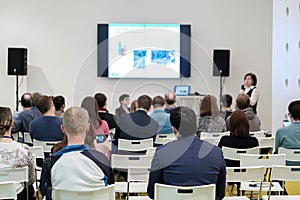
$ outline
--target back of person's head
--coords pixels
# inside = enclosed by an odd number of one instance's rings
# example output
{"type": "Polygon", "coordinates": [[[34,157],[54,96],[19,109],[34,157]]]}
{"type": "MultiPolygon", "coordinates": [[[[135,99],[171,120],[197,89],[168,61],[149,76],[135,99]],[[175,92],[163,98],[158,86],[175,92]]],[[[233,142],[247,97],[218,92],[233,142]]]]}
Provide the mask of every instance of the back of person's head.
{"type": "Polygon", "coordinates": [[[221,102],[223,106],[224,107],[231,107],[232,103],[232,96],[228,94],[224,94],[224,96],[223,94],[221,98],[221,102]]]}
{"type": "Polygon", "coordinates": [[[208,116],[217,116],[219,115],[219,111],[217,103],[217,100],[215,96],[210,95],[206,95],[202,100],[201,102],[200,109],[200,115],[201,117],[208,116]]]}
{"type": "Polygon", "coordinates": [[[186,137],[195,134],[197,130],[196,121],[196,116],[195,112],[191,109],[187,107],[185,107],[179,106],[181,107],[177,107],[171,112],[170,117],[170,121],[172,126],[177,129],[177,130],[181,136],[186,137]]]}
{"type": "Polygon", "coordinates": [[[240,96],[239,94],[236,100],[236,102],[238,109],[242,109],[241,110],[248,108],[250,104],[250,100],[248,96],[244,94],[240,94],[240,96]]]}
{"type": "Polygon", "coordinates": [[[253,80],[252,86],[256,86],[257,84],[257,78],[255,74],[251,73],[247,73],[244,77],[244,80],[246,80],[247,76],[251,76],[252,82],[253,80]]]}
{"type": "Polygon", "coordinates": [[[153,98],[152,104],[154,109],[162,108],[164,106],[165,102],[163,98],[164,97],[158,96],[157,96],[153,98]]]}
{"type": "Polygon", "coordinates": [[[288,110],[290,114],[294,120],[300,120],[300,101],[298,100],[291,102],[288,107],[288,110]]]}
{"type": "Polygon", "coordinates": [[[37,92],[36,92],[32,94],[32,98],[31,102],[32,106],[37,106],[37,103],[38,99],[43,95],[41,93],[37,92]]]}
{"type": "Polygon", "coordinates": [[[63,107],[65,104],[65,98],[63,96],[59,95],[60,96],[55,96],[53,100],[53,101],[56,111],[63,109],[63,107]]]}
{"type": "Polygon", "coordinates": [[[65,130],[66,131],[68,136],[73,136],[86,134],[87,128],[88,128],[89,118],[87,110],[83,108],[76,107],[72,107],[68,109],[67,109],[64,115],[63,121],[63,125],[65,130]]]}
{"type": "Polygon", "coordinates": [[[137,109],[137,100],[135,100],[131,102],[130,108],[130,112],[135,112],[137,109]]]}
{"type": "Polygon", "coordinates": [[[170,91],[169,91],[165,93],[165,100],[166,104],[171,105],[175,104],[176,102],[176,96],[174,92],[170,91]]]}
{"type": "Polygon", "coordinates": [[[36,105],[39,111],[43,114],[47,113],[50,110],[53,103],[53,98],[52,96],[42,95],[37,101],[37,105],[36,105]]]}
{"type": "Polygon", "coordinates": [[[98,105],[96,99],[92,97],[89,96],[84,98],[81,104],[81,107],[86,109],[88,112],[90,120],[92,123],[96,128],[100,126],[101,126],[102,121],[99,116],[98,113],[98,105]]]}
{"type": "Polygon", "coordinates": [[[119,103],[121,104],[123,100],[124,102],[125,98],[129,98],[129,95],[127,94],[122,94],[119,98],[119,103]]]}
{"type": "Polygon", "coordinates": [[[12,125],[12,114],[10,108],[6,107],[0,107],[0,136],[2,136],[6,133],[5,132],[9,130],[12,125]]]}
{"type": "Polygon", "coordinates": [[[96,100],[99,108],[103,108],[105,106],[107,99],[107,97],[102,93],[97,93],[97,95],[96,93],[94,97],[96,100]]]}
{"type": "Polygon", "coordinates": [[[147,95],[143,95],[139,97],[138,100],[138,108],[141,108],[147,110],[148,112],[151,107],[152,103],[152,99],[147,95]]]}
{"type": "Polygon", "coordinates": [[[247,137],[249,134],[249,127],[250,127],[248,118],[244,111],[240,110],[236,110],[230,115],[229,122],[229,129],[232,135],[242,137],[247,137]]]}
{"type": "Polygon", "coordinates": [[[31,100],[32,96],[30,93],[24,93],[21,98],[21,104],[24,108],[28,108],[32,107],[32,102],[31,104],[32,98],[31,100]]]}

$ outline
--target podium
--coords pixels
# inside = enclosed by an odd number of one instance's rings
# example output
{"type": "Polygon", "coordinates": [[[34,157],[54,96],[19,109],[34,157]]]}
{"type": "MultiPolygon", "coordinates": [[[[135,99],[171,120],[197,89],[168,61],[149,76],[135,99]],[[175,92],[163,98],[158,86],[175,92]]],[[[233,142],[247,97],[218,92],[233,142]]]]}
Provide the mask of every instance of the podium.
{"type": "Polygon", "coordinates": [[[177,98],[176,102],[176,106],[185,106],[190,108],[193,109],[196,114],[196,116],[198,116],[200,112],[200,107],[201,99],[204,97],[198,96],[178,96],[175,98],[177,98]]]}

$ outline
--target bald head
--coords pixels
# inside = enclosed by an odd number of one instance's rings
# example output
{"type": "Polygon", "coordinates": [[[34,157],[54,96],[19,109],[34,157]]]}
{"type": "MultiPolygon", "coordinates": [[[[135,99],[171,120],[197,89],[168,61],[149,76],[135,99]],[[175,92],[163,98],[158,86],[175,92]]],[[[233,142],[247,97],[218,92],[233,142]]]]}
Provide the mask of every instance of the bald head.
{"type": "Polygon", "coordinates": [[[83,108],[75,107],[71,107],[64,113],[63,124],[64,128],[68,135],[68,136],[85,135],[88,127],[89,119],[88,112],[83,108]]]}
{"type": "Polygon", "coordinates": [[[174,92],[170,91],[169,90],[166,94],[165,92],[165,100],[166,104],[171,105],[175,104],[176,100],[176,96],[174,92]]]}

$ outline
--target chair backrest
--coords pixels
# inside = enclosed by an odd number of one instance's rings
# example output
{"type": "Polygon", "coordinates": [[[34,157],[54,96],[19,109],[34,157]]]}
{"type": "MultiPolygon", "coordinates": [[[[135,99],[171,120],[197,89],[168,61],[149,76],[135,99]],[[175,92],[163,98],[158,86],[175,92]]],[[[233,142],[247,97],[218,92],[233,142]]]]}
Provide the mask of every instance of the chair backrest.
{"type": "Polygon", "coordinates": [[[123,151],[128,151],[135,152],[142,151],[146,151],[148,147],[153,147],[153,138],[148,138],[150,139],[135,140],[119,139],[118,142],[118,150],[123,151]]]}
{"type": "Polygon", "coordinates": [[[15,141],[18,141],[19,136],[19,132],[15,133],[11,133],[12,136],[15,141]]]}
{"type": "Polygon", "coordinates": [[[264,138],[257,138],[259,142],[259,147],[262,148],[270,148],[274,149],[275,145],[275,137],[266,137],[264,138]]]}
{"type": "Polygon", "coordinates": [[[44,151],[42,146],[32,146],[34,147],[29,147],[30,152],[34,155],[35,158],[40,158],[44,159],[44,151]]]}
{"type": "Polygon", "coordinates": [[[155,195],[154,199],[157,200],[164,200],[168,199],[177,200],[200,200],[198,199],[205,200],[215,200],[215,188],[216,188],[215,184],[206,185],[200,186],[175,186],[160,184],[156,183],[155,186],[155,195]]]}
{"type": "Polygon", "coordinates": [[[52,192],[52,196],[53,200],[85,200],[100,199],[111,200],[115,200],[115,192],[114,185],[109,185],[109,186],[101,188],[97,189],[99,190],[85,192],[73,191],[57,190],[53,190],[52,192]]]}
{"type": "Polygon", "coordinates": [[[249,135],[257,138],[261,138],[265,137],[265,132],[267,131],[262,131],[264,130],[260,131],[253,131],[249,133],[249,135]]]}
{"type": "Polygon", "coordinates": [[[227,147],[223,146],[222,149],[224,157],[224,159],[239,161],[240,159],[240,154],[259,154],[259,152],[260,148],[258,147],[251,148],[245,149],[240,149],[227,147]]]}
{"type": "Polygon", "coordinates": [[[200,137],[200,139],[204,140],[204,138],[221,138],[223,136],[228,135],[231,133],[229,132],[214,133],[205,132],[201,132],[200,137]]]}
{"type": "Polygon", "coordinates": [[[28,182],[29,178],[28,173],[28,167],[26,166],[27,167],[15,168],[0,168],[0,182],[10,181],[19,182],[28,182]]]}
{"type": "Polygon", "coordinates": [[[153,156],[154,155],[126,155],[112,154],[111,157],[111,167],[114,169],[128,169],[128,166],[137,167],[146,167],[150,169],[153,156]]]}
{"type": "Polygon", "coordinates": [[[16,186],[16,185],[14,181],[10,181],[8,182],[0,182],[0,199],[15,199],[15,200],[17,199],[16,186]]]}
{"type": "Polygon", "coordinates": [[[240,165],[241,167],[248,166],[264,166],[267,168],[271,168],[273,164],[274,165],[285,165],[285,161],[286,157],[285,154],[269,154],[265,155],[257,154],[240,154],[240,165]]]}
{"type": "Polygon", "coordinates": [[[300,149],[288,149],[280,147],[279,149],[279,153],[283,153],[286,154],[286,161],[299,162],[300,162],[300,149]]]}
{"type": "Polygon", "coordinates": [[[206,141],[212,144],[217,146],[218,145],[221,138],[221,137],[217,138],[202,138],[203,141],[206,141]]]}
{"type": "Polygon", "coordinates": [[[148,147],[146,153],[146,155],[154,155],[156,150],[156,147],[148,147]]]}
{"type": "Polygon", "coordinates": [[[33,143],[33,141],[30,134],[27,132],[25,132],[23,133],[24,137],[24,143],[31,144],[33,143]]]}
{"type": "Polygon", "coordinates": [[[271,173],[270,180],[274,180],[291,181],[300,181],[300,166],[285,166],[273,165],[271,173]]]}
{"type": "Polygon", "coordinates": [[[165,144],[169,142],[177,139],[174,133],[169,133],[171,134],[157,134],[156,136],[155,143],[158,144],[165,144]]]}
{"type": "Polygon", "coordinates": [[[128,169],[128,174],[127,181],[130,182],[148,182],[149,178],[150,168],[146,167],[135,167],[129,166],[128,169]]]}
{"type": "Polygon", "coordinates": [[[227,167],[226,170],[226,182],[234,182],[251,181],[258,181],[262,182],[264,179],[264,166],[257,166],[253,167],[227,167]]]}
{"type": "Polygon", "coordinates": [[[51,148],[57,143],[61,141],[43,141],[35,140],[34,138],[33,142],[33,146],[42,146],[43,148],[44,153],[49,153],[51,152],[51,148]]]}

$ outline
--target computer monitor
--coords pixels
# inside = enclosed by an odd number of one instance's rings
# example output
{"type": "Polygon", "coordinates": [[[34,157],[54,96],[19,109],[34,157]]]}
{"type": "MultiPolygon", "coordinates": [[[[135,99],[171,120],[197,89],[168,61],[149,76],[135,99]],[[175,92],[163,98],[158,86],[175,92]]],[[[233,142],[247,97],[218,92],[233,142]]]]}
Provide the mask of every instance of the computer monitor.
{"type": "Polygon", "coordinates": [[[186,85],[176,85],[174,88],[174,92],[176,95],[177,96],[185,96],[189,95],[190,91],[190,86],[186,85]]]}

